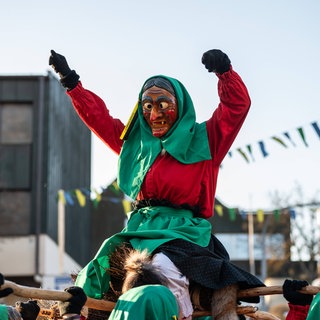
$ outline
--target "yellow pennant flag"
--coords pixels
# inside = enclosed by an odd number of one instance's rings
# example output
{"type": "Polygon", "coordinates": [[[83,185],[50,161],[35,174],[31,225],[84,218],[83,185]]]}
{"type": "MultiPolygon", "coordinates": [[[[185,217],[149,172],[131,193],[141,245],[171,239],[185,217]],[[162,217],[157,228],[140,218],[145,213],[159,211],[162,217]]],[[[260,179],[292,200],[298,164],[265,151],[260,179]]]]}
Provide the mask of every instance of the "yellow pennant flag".
{"type": "Polygon", "coordinates": [[[223,207],[220,205],[215,205],[215,209],[217,213],[219,216],[223,216],[223,207]]]}
{"type": "Polygon", "coordinates": [[[76,189],[75,188],[75,193],[79,203],[81,207],[84,207],[86,204],[86,199],[82,192],[80,191],[82,190],[76,189]]]}
{"type": "Polygon", "coordinates": [[[62,202],[64,206],[65,204],[66,206],[66,200],[64,195],[64,191],[61,189],[59,189],[58,192],[58,202],[62,202]]]}
{"type": "Polygon", "coordinates": [[[260,210],[257,211],[257,221],[261,223],[264,221],[264,211],[260,209],[260,210]]]}
{"type": "Polygon", "coordinates": [[[102,193],[100,193],[95,189],[94,188],[94,192],[96,196],[96,200],[98,204],[100,202],[102,197],[101,194],[102,193]]]}
{"type": "Polygon", "coordinates": [[[131,211],[132,211],[131,206],[131,202],[129,200],[123,199],[122,202],[122,206],[123,204],[124,211],[126,214],[131,211]]]}

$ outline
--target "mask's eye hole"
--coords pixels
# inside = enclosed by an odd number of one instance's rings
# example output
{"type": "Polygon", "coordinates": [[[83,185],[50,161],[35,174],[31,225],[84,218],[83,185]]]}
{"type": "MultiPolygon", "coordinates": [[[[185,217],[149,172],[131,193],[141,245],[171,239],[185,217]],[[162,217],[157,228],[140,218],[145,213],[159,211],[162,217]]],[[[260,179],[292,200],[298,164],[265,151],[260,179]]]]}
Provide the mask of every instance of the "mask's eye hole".
{"type": "Polygon", "coordinates": [[[143,110],[146,111],[151,111],[152,107],[152,104],[149,102],[145,102],[143,105],[143,110]]]}
{"type": "Polygon", "coordinates": [[[159,104],[159,108],[162,110],[167,109],[169,106],[170,105],[166,102],[162,102],[159,104]]]}

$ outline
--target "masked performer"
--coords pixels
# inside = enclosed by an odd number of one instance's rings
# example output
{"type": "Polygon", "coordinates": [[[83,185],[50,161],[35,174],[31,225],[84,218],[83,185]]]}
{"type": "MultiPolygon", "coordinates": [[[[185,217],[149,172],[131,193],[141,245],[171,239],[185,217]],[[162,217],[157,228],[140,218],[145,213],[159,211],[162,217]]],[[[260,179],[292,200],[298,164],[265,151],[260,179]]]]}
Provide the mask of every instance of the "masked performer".
{"type": "MultiPolygon", "coordinates": [[[[108,291],[110,277],[107,271],[110,266],[109,258],[112,252],[123,243],[129,243],[134,249],[147,250],[151,257],[153,266],[166,277],[166,284],[176,297],[179,307],[181,319],[191,319],[193,308],[189,293],[190,286],[195,284],[212,291],[212,314],[220,319],[238,319],[235,309],[237,301],[237,290],[264,285],[256,277],[232,264],[224,247],[211,232],[211,225],[207,219],[213,215],[215,193],[219,168],[223,160],[239,131],[247,115],[251,102],[247,89],[239,75],[234,71],[227,55],[220,50],[214,49],[203,53],[202,62],[208,71],[218,77],[218,91],[220,102],[210,118],[202,123],[197,123],[194,106],[187,90],[179,80],[163,75],[156,75],[146,80],[139,93],[137,107],[131,123],[127,127],[118,119],[113,118],[102,99],[92,92],[83,87],[75,70],[71,70],[64,56],[52,50],[49,63],[60,76],[61,83],[66,88],[75,109],[86,125],[115,152],[119,155],[118,185],[125,194],[135,200],[135,207],[125,228],[104,242],[93,260],[79,273],[76,284],[82,287],[88,296],[99,298],[108,291]]],[[[249,302],[258,302],[259,298],[251,298],[249,302]]]]}

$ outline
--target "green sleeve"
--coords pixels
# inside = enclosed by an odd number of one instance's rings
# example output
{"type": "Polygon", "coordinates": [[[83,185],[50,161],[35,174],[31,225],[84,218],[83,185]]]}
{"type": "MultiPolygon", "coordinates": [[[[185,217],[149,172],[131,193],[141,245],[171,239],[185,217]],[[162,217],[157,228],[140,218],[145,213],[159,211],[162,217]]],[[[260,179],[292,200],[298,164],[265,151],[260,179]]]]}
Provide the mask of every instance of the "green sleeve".
{"type": "Polygon", "coordinates": [[[6,305],[4,305],[0,304],[0,320],[8,320],[8,310],[6,305]]]}
{"type": "Polygon", "coordinates": [[[319,319],[320,311],[320,293],[317,293],[313,300],[312,300],[306,320],[317,320],[319,319]]]}

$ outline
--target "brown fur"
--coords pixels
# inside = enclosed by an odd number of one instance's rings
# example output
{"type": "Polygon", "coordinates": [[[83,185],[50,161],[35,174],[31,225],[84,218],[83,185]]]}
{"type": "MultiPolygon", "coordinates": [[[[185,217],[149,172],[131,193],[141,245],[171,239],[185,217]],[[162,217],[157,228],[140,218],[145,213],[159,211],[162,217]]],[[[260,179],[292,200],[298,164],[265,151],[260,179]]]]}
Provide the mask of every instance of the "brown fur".
{"type": "Polygon", "coordinates": [[[151,261],[152,257],[148,254],[147,250],[140,251],[136,250],[132,250],[125,260],[124,267],[126,274],[122,288],[123,293],[127,291],[131,288],[143,285],[152,284],[165,284],[165,278],[159,272],[152,264],[151,261]]]}
{"type": "Polygon", "coordinates": [[[237,302],[237,297],[238,285],[231,285],[224,288],[214,291],[212,298],[212,316],[217,320],[239,320],[236,310],[237,302]]]}

